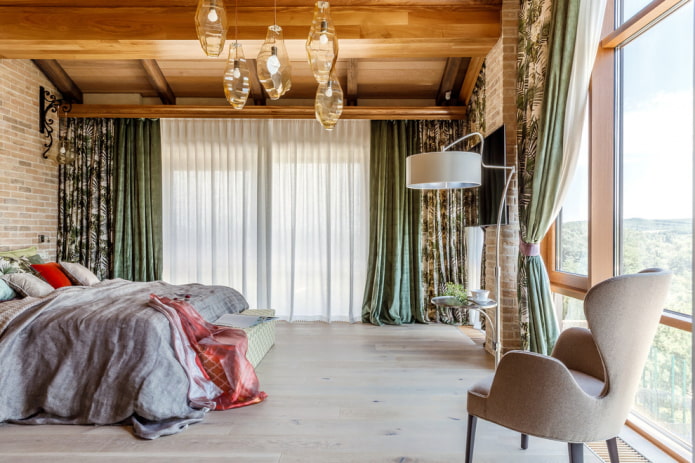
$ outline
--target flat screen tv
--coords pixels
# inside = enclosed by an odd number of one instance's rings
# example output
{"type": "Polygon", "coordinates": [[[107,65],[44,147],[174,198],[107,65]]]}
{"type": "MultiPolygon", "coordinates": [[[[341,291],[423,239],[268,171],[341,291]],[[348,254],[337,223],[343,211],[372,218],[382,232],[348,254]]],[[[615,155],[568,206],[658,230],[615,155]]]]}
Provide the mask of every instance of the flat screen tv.
{"type": "MultiPolygon", "coordinates": [[[[497,215],[500,201],[505,183],[505,178],[507,171],[500,169],[492,169],[482,168],[482,181],[479,190],[479,226],[497,225],[497,215]]],[[[484,164],[502,166],[506,165],[506,151],[505,126],[503,125],[484,138],[482,158],[484,164]]],[[[505,207],[502,214],[502,224],[507,224],[507,208],[505,207]]],[[[480,148],[479,143],[472,148],[472,151],[479,152],[480,148]]]]}

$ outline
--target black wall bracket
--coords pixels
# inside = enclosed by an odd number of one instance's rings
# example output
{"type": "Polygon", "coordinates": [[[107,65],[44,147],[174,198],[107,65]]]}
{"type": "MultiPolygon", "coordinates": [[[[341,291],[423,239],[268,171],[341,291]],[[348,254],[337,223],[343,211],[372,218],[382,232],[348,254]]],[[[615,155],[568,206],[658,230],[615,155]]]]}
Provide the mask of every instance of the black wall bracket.
{"type": "Polygon", "coordinates": [[[40,133],[45,135],[48,140],[43,145],[45,149],[42,154],[43,158],[47,159],[49,151],[53,144],[53,127],[54,121],[53,116],[48,113],[56,114],[59,109],[65,113],[69,112],[72,108],[72,104],[68,100],[59,99],[41,86],[39,93],[39,127],[40,133]]]}

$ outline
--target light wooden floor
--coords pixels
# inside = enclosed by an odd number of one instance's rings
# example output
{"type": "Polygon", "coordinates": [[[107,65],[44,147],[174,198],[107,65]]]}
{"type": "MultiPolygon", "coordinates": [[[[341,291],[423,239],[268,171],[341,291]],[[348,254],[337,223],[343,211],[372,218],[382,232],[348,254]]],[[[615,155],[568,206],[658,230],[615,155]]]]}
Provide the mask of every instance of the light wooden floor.
{"type": "MultiPolygon", "coordinates": [[[[203,423],[194,425],[180,434],[149,441],[138,440],[125,427],[41,426],[0,425],[0,462],[187,462],[266,462],[270,463],[405,462],[463,462],[466,424],[466,391],[469,385],[492,371],[492,358],[456,327],[441,325],[384,326],[279,322],[277,330],[277,343],[256,370],[263,388],[270,397],[263,403],[235,410],[209,413],[203,423]]],[[[555,463],[567,461],[567,444],[531,438],[528,451],[519,450],[519,434],[479,420],[474,462],[555,463]]],[[[585,449],[585,463],[597,463],[601,461],[585,449]]]]}

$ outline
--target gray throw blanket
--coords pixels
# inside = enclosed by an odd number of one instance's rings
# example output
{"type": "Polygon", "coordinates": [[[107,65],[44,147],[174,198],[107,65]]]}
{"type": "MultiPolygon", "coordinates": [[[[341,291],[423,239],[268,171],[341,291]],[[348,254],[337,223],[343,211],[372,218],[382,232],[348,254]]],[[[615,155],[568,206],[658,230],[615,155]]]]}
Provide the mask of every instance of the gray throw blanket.
{"type": "Polygon", "coordinates": [[[133,423],[135,435],[149,439],[178,432],[191,423],[201,421],[207,409],[193,409],[187,400],[188,378],[173,352],[169,323],[163,315],[148,306],[149,294],[184,299],[193,304],[206,320],[213,321],[223,314],[241,312],[249,306],[241,294],[231,288],[196,284],[172,285],[160,281],[143,283],[120,280],[108,280],[91,287],[77,286],[61,288],[43,298],[29,299],[19,308],[14,304],[11,318],[0,327],[0,421],[33,424],[104,424],[133,423]]]}

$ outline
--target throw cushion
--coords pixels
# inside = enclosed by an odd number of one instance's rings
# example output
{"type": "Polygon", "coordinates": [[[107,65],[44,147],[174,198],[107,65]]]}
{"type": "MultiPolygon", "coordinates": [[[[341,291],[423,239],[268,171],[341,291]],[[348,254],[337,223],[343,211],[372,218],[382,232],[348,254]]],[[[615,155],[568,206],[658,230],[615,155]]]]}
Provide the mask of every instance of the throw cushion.
{"type": "Polygon", "coordinates": [[[60,261],[60,265],[63,271],[75,285],[90,286],[100,282],[99,278],[88,268],[78,263],[64,262],[60,261]]]}
{"type": "Polygon", "coordinates": [[[72,286],[70,279],[64,274],[59,264],[55,262],[51,262],[44,264],[35,264],[31,267],[36,270],[41,276],[45,280],[54,288],[58,288],[66,286],[72,286]]]}
{"type": "Polygon", "coordinates": [[[23,297],[42,297],[51,293],[54,289],[51,285],[34,275],[26,273],[14,273],[12,274],[6,274],[0,277],[18,294],[23,297]]]}
{"type": "Polygon", "coordinates": [[[0,301],[5,301],[13,299],[17,296],[15,292],[4,280],[0,279],[0,301]]]}

